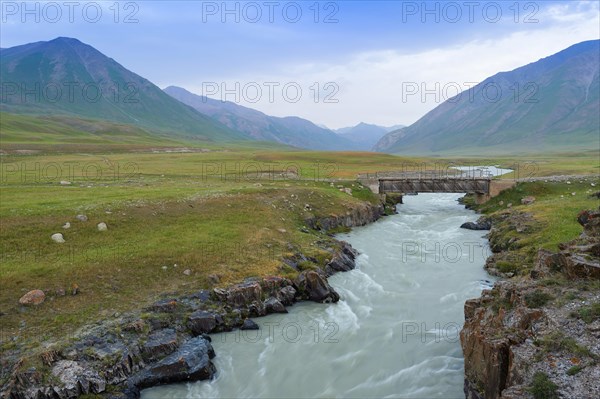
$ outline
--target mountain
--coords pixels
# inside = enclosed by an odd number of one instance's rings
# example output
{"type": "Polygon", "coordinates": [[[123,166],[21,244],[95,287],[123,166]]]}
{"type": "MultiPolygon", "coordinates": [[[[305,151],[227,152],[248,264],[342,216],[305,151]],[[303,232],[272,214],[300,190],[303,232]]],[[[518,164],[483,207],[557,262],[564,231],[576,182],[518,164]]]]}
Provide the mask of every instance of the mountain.
{"type": "Polygon", "coordinates": [[[498,73],[470,89],[444,102],[408,127],[396,130],[381,138],[374,148],[377,151],[410,154],[450,153],[477,154],[483,152],[534,152],[586,148],[600,148],[600,90],[599,79],[600,57],[600,40],[593,40],[574,45],[560,52],[509,72],[498,73]]]}
{"type": "Polygon", "coordinates": [[[407,125],[403,125],[399,124],[398,125],[394,125],[389,127],[383,127],[388,131],[386,132],[391,132],[402,128],[406,126],[407,125]]]}
{"type": "Polygon", "coordinates": [[[361,149],[368,150],[372,148],[378,141],[378,140],[389,132],[397,129],[403,127],[402,125],[398,125],[391,127],[385,127],[361,122],[356,126],[337,129],[335,132],[339,135],[347,139],[360,145],[361,149]]]}
{"type": "Polygon", "coordinates": [[[130,71],[92,47],[72,38],[60,37],[51,41],[31,43],[0,50],[0,82],[3,91],[0,102],[0,110],[13,113],[91,118],[101,120],[136,125],[152,131],[211,140],[226,140],[239,139],[243,136],[193,109],[175,100],[149,81],[130,71]]]}
{"type": "Polygon", "coordinates": [[[297,117],[279,117],[269,116],[259,111],[239,105],[233,102],[217,100],[194,94],[180,87],[170,86],[163,90],[175,99],[216,120],[232,129],[243,133],[254,140],[272,141],[297,147],[318,150],[355,150],[360,149],[359,145],[337,135],[329,129],[322,128],[307,120],[297,117]]]}

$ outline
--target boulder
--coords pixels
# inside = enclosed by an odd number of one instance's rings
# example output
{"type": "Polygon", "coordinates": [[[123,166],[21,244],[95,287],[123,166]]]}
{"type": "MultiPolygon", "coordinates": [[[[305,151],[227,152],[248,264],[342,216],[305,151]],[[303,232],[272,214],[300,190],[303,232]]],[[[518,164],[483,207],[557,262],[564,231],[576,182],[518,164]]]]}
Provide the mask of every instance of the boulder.
{"type": "Polygon", "coordinates": [[[88,217],[86,215],[82,214],[78,214],[76,217],[76,219],[82,222],[84,222],[88,221],[88,217]]]}
{"type": "Polygon", "coordinates": [[[492,226],[492,223],[490,218],[485,217],[481,217],[476,221],[478,222],[469,222],[463,223],[460,227],[465,229],[474,230],[490,230],[492,226]]]}
{"type": "Polygon", "coordinates": [[[52,234],[51,237],[52,240],[57,243],[65,243],[65,241],[63,235],[60,233],[54,233],[56,234],[52,234]]]}
{"type": "Polygon", "coordinates": [[[71,226],[72,225],[68,222],[67,222],[61,227],[64,229],[69,229],[71,226]]]}
{"type": "Polygon", "coordinates": [[[280,289],[277,295],[277,299],[285,306],[289,306],[292,305],[295,301],[296,294],[296,290],[291,286],[287,286],[280,289]]]}
{"type": "Polygon", "coordinates": [[[258,282],[254,281],[250,282],[235,285],[226,290],[224,289],[215,288],[213,292],[217,299],[235,307],[243,307],[255,302],[262,302],[262,287],[258,282]]]}
{"type": "Polygon", "coordinates": [[[305,271],[299,274],[295,281],[296,286],[300,296],[305,299],[309,299],[316,302],[327,303],[335,302],[339,301],[339,295],[328,283],[325,278],[315,271],[309,270],[311,271],[305,271]]]}
{"type": "Polygon", "coordinates": [[[200,336],[191,339],[182,344],[177,350],[163,359],[159,362],[151,365],[135,375],[130,380],[130,384],[139,389],[165,384],[169,384],[181,382],[190,382],[212,378],[217,370],[211,360],[215,355],[213,347],[205,337],[200,336]]]}
{"type": "Polygon", "coordinates": [[[155,312],[167,313],[171,313],[177,310],[179,306],[179,303],[177,299],[164,299],[156,302],[149,306],[148,310],[155,312]]]}
{"type": "Polygon", "coordinates": [[[189,316],[187,325],[195,336],[199,335],[212,332],[216,328],[217,324],[217,317],[213,314],[209,312],[198,310],[189,316]]]}
{"type": "Polygon", "coordinates": [[[242,330],[258,330],[259,328],[259,327],[253,320],[249,319],[245,319],[241,327],[239,328],[242,330]]]}
{"type": "Polygon", "coordinates": [[[146,342],[141,349],[142,356],[145,362],[150,362],[161,358],[171,353],[176,350],[178,342],[177,339],[177,335],[174,329],[168,328],[156,331],[151,334],[146,342]]]}
{"type": "Polygon", "coordinates": [[[285,307],[278,299],[273,297],[269,297],[264,303],[267,313],[288,313],[285,307]]]}
{"type": "Polygon", "coordinates": [[[98,223],[97,226],[98,231],[107,231],[108,229],[106,223],[102,222],[100,223],[98,223]]]}
{"type": "Polygon", "coordinates": [[[96,394],[104,392],[106,388],[106,381],[94,370],[87,369],[75,361],[67,360],[61,360],[56,362],[52,369],[52,374],[62,383],[62,387],[55,387],[54,389],[58,398],[68,398],[77,397],[81,395],[96,394]]]}
{"type": "Polygon", "coordinates": [[[44,302],[45,300],[45,295],[43,291],[37,289],[28,292],[19,299],[19,303],[23,305],[38,305],[44,302]]]}
{"type": "Polygon", "coordinates": [[[358,253],[346,242],[342,242],[342,246],[339,250],[335,252],[330,262],[326,265],[325,270],[328,275],[331,275],[337,272],[343,272],[353,270],[355,267],[355,259],[358,253]]]}
{"type": "Polygon", "coordinates": [[[584,227],[584,235],[588,237],[600,237],[600,210],[584,210],[579,213],[577,217],[578,222],[584,227]]]}

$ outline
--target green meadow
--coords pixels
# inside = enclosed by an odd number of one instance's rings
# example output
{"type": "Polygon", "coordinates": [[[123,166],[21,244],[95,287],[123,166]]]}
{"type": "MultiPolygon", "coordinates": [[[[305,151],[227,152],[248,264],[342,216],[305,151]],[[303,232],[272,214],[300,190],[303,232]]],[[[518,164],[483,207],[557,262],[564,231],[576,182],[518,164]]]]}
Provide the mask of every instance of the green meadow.
{"type": "MultiPolygon", "coordinates": [[[[94,121],[42,119],[2,114],[0,140],[0,203],[1,279],[0,306],[4,349],[57,339],[85,324],[148,305],[161,296],[232,284],[252,276],[281,275],[292,277],[298,272],[282,264],[282,259],[300,252],[324,262],[329,254],[318,247],[332,237],[306,227],[306,218],[344,214],[364,201],[378,202],[379,198],[356,181],[357,174],[394,170],[420,170],[451,165],[523,165],[531,176],[546,176],[556,174],[598,174],[598,154],[593,152],[575,154],[533,155],[529,157],[417,158],[365,152],[326,152],[306,151],[269,143],[214,143],[157,139],[140,129],[94,121]],[[22,307],[17,300],[33,288],[46,291],[46,301],[39,307],[22,307]],[[62,233],[66,243],[55,243],[50,238],[53,233],[62,233]],[[114,129],[129,132],[113,141],[114,129]],[[108,231],[98,231],[97,223],[106,222],[108,231]],[[75,218],[82,213],[89,219],[83,223],[75,218]],[[74,286],[79,294],[71,295],[74,286]]],[[[500,200],[532,193],[541,199],[527,209],[548,228],[530,237],[533,244],[553,249],[558,242],[579,233],[574,217],[579,209],[597,206],[597,201],[585,197],[587,186],[546,185],[542,182],[524,184],[492,201],[484,211],[498,211],[500,200]],[[577,197],[566,196],[576,188],[577,197]]]]}

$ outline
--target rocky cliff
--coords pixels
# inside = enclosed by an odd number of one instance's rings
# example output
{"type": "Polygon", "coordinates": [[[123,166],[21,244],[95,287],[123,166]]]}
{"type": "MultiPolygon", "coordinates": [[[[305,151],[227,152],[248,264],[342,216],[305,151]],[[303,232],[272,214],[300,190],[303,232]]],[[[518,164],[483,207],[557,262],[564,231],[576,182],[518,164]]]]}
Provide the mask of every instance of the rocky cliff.
{"type": "Polygon", "coordinates": [[[535,221],[529,214],[515,211],[502,213],[492,218],[494,226],[489,236],[493,254],[485,267],[494,274],[510,279],[496,283],[493,289],[484,291],[480,298],[470,300],[465,303],[465,324],[460,336],[465,359],[465,394],[468,399],[525,398],[595,398],[600,397],[600,293],[600,211],[584,211],[577,216],[584,229],[580,237],[571,242],[562,244],[558,253],[542,250],[537,252],[533,267],[528,276],[512,278],[511,262],[515,262],[513,250],[518,246],[518,240],[526,237],[535,221]]]}

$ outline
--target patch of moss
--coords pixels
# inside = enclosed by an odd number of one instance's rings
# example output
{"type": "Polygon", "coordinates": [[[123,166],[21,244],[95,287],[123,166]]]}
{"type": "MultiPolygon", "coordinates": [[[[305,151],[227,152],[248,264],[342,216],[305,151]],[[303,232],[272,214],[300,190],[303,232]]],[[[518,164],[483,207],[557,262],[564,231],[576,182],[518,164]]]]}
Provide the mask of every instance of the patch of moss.
{"type": "Polygon", "coordinates": [[[497,261],[496,263],[496,267],[500,272],[505,273],[511,273],[518,274],[516,273],[520,270],[519,269],[518,265],[512,262],[504,261],[497,261]]]}
{"type": "Polygon", "coordinates": [[[572,367],[568,370],[567,371],[567,375],[572,376],[577,374],[581,371],[582,371],[584,367],[579,365],[577,365],[572,367]]]}
{"type": "Polygon", "coordinates": [[[542,354],[547,353],[565,351],[572,354],[576,354],[582,356],[587,356],[594,359],[597,357],[587,348],[578,344],[573,338],[567,337],[561,332],[556,331],[545,336],[542,339],[534,341],[535,344],[542,348],[542,354]]]}

